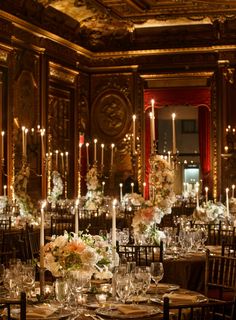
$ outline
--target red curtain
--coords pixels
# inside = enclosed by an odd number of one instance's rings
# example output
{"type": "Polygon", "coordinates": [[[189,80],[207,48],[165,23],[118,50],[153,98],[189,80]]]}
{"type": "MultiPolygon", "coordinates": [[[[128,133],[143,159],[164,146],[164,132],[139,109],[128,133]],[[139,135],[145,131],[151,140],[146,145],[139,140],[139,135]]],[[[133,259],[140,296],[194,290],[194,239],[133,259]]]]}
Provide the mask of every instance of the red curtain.
{"type": "Polygon", "coordinates": [[[188,105],[190,106],[199,107],[199,140],[200,162],[203,181],[203,185],[210,186],[211,182],[210,181],[210,117],[211,95],[211,91],[210,87],[176,87],[174,88],[170,88],[150,89],[144,90],[144,103],[146,127],[146,133],[145,142],[146,146],[145,155],[145,181],[147,186],[146,189],[146,197],[148,197],[149,191],[148,186],[150,167],[149,159],[150,157],[150,130],[149,109],[151,106],[151,99],[155,99],[155,108],[160,108],[166,106],[177,106],[179,105],[184,106],[188,105]]]}

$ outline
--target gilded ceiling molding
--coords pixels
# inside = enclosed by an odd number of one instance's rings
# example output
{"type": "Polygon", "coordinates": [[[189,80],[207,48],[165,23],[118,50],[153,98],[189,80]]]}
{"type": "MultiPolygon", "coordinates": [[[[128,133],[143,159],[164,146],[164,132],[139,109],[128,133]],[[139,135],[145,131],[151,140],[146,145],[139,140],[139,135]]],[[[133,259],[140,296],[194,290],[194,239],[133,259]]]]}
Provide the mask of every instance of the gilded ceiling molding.
{"type": "Polygon", "coordinates": [[[205,78],[209,78],[213,76],[214,74],[214,72],[182,72],[178,73],[174,73],[156,74],[143,74],[139,76],[145,80],[161,79],[161,80],[165,78],[173,78],[171,79],[180,78],[198,78],[196,77],[205,78]]]}
{"type": "Polygon", "coordinates": [[[75,84],[77,76],[78,76],[79,72],[75,72],[75,71],[61,66],[52,62],[50,62],[49,65],[49,73],[50,77],[63,81],[68,83],[75,84]]]}
{"type": "Polygon", "coordinates": [[[8,56],[8,52],[4,51],[5,50],[0,49],[0,61],[7,62],[8,56]]]}

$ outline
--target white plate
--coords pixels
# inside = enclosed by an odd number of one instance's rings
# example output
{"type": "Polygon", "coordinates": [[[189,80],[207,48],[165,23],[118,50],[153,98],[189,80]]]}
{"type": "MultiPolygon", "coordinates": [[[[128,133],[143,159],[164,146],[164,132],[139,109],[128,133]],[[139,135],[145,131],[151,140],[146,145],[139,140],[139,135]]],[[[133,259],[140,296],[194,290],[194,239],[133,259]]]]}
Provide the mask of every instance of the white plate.
{"type": "Polygon", "coordinates": [[[137,305],[134,307],[139,307],[143,312],[131,314],[125,314],[119,311],[118,309],[114,308],[111,309],[107,308],[100,308],[95,311],[98,315],[108,318],[127,319],[142,319],[148,317],[153,317],[163,312],[158,308],[152,306],[142,305],[137,305]]]}
{"type": "Polygon", "coordinates": [[[148,293],[167,293],[173,291],[179,290],[180,286],[175,284],[161,283],[160,282],[156,288],[156,285],[152,284],[151,283],[149,290],[148,288],[148,293]]]}

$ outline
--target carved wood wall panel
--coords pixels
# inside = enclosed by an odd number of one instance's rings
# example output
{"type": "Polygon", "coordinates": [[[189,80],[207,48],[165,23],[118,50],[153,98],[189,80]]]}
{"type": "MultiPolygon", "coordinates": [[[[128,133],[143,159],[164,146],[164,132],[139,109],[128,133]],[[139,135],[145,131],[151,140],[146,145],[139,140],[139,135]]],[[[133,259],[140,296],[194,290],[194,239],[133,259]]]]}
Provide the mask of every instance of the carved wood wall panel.
{"type": "MultiPolygon", "coordinates": [[[[73,133],[74,127],[73,123],[74,111],[73,105],[74,103],[73,98],[73,94],[70,89],[64,88],[63,89],[59,87],[54,84],[50,84],[49,91],[49,97],[47,115],[47,127],[48,147],[48,151],[53,153],[53,159],[55,159],[55,151],[58,150],[59,152],[59,165],[58,170],[61,174],[65,182],[63,183],[68,182],[68,197],[73,197],[73,189],[74,179],[73,175],[74,169],[74,163],[73,159],[74,151],[74,144],[73,133]],[[65,176],[66,169],[65,166],[65,152],[69,152],[69,160],[68,181],[65,176]],[[63,153],[63,157],[61,157],[61,153],[63,153]]],[[[55,162],[53,162],[53,169],[56,170],[55,166],[55,162]]]]}
{"type": "Polygon", "coordinates": [[[27,160],[31,170],[31,174],[29,182],[28,191],[32,198],[37,199],[41,199],[41,152],[40,137],[36,135],[36,129],[40,122],[40,107],[39,103],[40,77],[40,67],[39,56],[30,50],[19,49],[14,52],[14,97],[13,118],[12,120],[14,124],[13,129],[13,143],[14,165],[15,175],[19,169],[20,170],[22,163],[22,126],[25,126],[29,131],[27,135],[27,160]],[[34,135],[30,130],[34,127],[34,135]]]}
{"type": "Polygon", "coordinates": [[[111,147],[111,143],[115,143],[115,153],[113,170],[114,176],[113,184],[109,187],[116,193],[119,187],[119,183],[124,180],[124,172],[128,171],[132,172],[133,167],[130,142],[124,139],[126,134],[132,134],[132,116],[136,111],[136,105],[135,94],[136,90],[135,86],[134,75],[132,72],[128,73],[113,74],[93,75],[91,79],[91,86],[93,89],[91,93],[91,138],[97,138],[99,143],[105,143],[105,167],[107,171],[106,174],[109,176],[111,147]]]}

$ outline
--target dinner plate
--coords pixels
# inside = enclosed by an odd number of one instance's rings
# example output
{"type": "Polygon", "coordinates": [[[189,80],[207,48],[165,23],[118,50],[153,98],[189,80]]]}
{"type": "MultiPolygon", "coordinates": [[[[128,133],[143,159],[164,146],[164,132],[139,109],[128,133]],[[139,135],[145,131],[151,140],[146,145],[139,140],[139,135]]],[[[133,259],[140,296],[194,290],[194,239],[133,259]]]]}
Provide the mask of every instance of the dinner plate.
{"type": "MultiPolygon", "coordinates": [[[[136,312],[139,308],[140,312],[127,314],[128,313],[123,313],[114,306],[115,307],[109,308],[99,308],[95,310],[96,314],[100,315],[100,316],[108,318],[125,319],[137,319],[157,316],[155,315],[159,314],[163,312],[158,308],[152,306],[142,305],[135,305],[135,308],[136,312]]],[[[131,305],[123,305],[127,307],[131,305]]]]}
{"type": "Polygon", "coordinates": [[[150,293],[167,293],[173,291],[179,290],[180,286],[175,284],[161,283],[160,282],[156,288],[156,285],[152,284],[150,286],[147,292],[150,293]]]}

